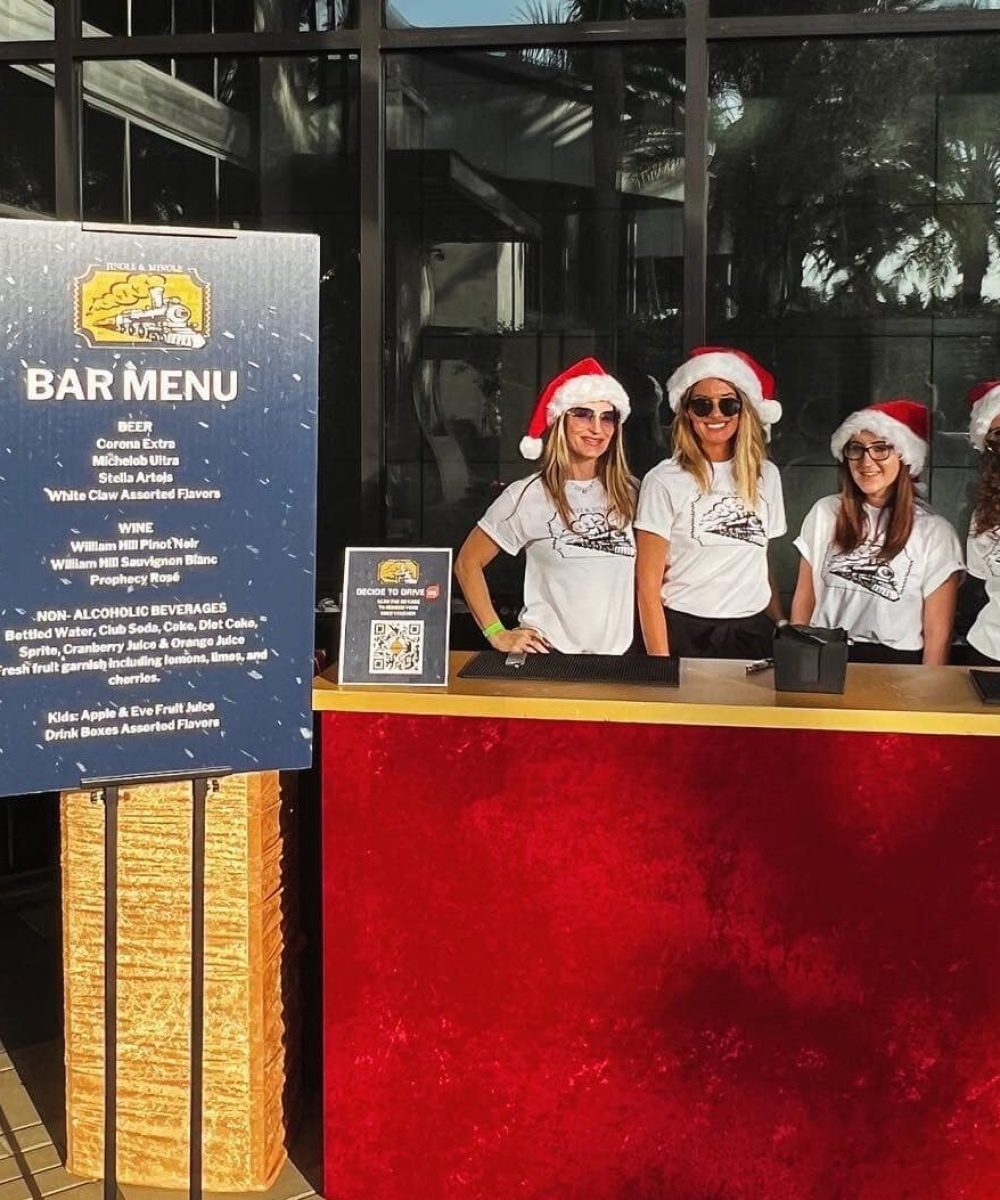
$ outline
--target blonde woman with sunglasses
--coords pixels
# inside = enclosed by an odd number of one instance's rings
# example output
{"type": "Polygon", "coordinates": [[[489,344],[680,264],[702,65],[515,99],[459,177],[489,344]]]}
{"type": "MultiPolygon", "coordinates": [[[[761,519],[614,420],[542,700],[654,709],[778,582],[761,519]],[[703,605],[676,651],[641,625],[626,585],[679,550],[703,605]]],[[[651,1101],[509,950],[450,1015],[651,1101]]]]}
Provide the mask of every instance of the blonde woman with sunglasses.
{"type": "Polygon", "coordinates": [[[942,664],[948,662],[958,589],[964,572],[961,544],[952,526],[920,500],[916,482],[926,463],[929,440],[929,413],[925,405],[903,398],[871,405],[850,415],[832,435],[831,452],[840,465],[840,493],[819,499],[807,515],[795,544],[802,557],[792,607],[794,623],[845,628],[851,641],[850,661],[913,664],[942,664]]]}
{"type": "Polygon", "coordinates": [[[643,637],[648,654],[719,658],[762,658],[770,655],[775,622],[782,618],[780,601],[772,582],[768,559],[769,542],[787,531],[780,474],[765,452],[770,426],[781,418],[781,406],[773,397],[774,381],[767,371],[742,351],[708,346],[694,351],[667,382],[669,404],[676,415],[672,428],[673,456],[650,471],[642,482],[635,525],[637,541],[637,592],[643,637]]]}
{"type": "Polygon", "coordinates": [[[456,561],[456,574],[469,608],[491,647],[504,652],[624,654],[633,640],[635,543],[632,527],[637,490],[625,458],[621,427],[631,411],[627,393],[595,360],[588,357],[554,378],[541,393],[520,451],[525,458],[542,461],[538,472],[507,487],[468,535],[456,561]],[[526,552],[523,604],[516,629],[506,629],[495,610],[484,571],[501,550],[511,555],[526,552]]]}

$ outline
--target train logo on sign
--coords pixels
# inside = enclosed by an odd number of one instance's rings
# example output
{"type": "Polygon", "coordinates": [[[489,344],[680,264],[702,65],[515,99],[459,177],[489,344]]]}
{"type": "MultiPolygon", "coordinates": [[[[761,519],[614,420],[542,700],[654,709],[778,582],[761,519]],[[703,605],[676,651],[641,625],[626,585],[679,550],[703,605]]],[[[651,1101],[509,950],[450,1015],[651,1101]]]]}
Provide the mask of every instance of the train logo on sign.
{"type": "Polygon", "coordinates": [[[397,586],[417,585],[420,575],[419,563],[412,559],[386,559],[378,562],[377,573],[378,582],[384,585],[397,586]]]}
{"type": "Polygon", "coordinates": [[[161,347],[172,350],[198,350],[206,345],[210,331],[211,300],[210,287],[194,271],[145,272],[94,267],[75,282],[75,330],[92,347],[110,346],[161,347]]]}

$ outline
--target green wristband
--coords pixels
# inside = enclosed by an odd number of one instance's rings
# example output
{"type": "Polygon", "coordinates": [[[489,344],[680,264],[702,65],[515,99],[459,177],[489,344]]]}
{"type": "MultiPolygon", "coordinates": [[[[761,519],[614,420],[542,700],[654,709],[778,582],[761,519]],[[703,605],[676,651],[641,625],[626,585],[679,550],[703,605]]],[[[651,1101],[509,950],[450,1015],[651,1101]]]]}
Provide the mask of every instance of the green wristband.
{"type": "Polygon", "coordinates": [[[482,629],[483,635],[488,639],[500,632],[505,631],[505,627],[502,621],[498,619],[482,629]]]}

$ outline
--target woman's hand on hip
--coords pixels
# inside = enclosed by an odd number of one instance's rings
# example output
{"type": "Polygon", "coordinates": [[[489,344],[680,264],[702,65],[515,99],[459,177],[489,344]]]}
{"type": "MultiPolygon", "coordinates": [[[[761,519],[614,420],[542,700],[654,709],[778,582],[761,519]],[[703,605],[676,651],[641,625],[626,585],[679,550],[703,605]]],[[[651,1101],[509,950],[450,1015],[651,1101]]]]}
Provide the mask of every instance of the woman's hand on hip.
{"type": "Polygon", "coordinates": [[[491,646],[496,650],[507,653],[549,653],[549,647],[543,636],[535,630],[528,628],[518,628],[511,630],[503,630],[493,635],[488,639],[491,646]]]}

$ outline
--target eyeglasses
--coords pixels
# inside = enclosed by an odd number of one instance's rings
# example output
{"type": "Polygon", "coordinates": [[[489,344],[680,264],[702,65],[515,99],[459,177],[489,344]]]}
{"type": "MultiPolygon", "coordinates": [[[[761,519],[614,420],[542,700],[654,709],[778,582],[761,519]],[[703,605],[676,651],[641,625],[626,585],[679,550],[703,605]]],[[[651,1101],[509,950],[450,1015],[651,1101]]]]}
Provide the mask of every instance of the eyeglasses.
{"type": "Polygon", "coordinates": [[[849,441],[844,448],[843,456],[846,461],[860,462],[867,453],[873,462],[880,463],[886,461],[894,451],[894,447],[890,444],[885,442],[876,442],[866,445],[856,441],[849,441]]]}
{"type": "Polygon", "coordinates": [[[568,415],[578,421],[591,424],[595,417],[599,418],[601,425],[614,429],[619,423],[620,415],[617,409],[606,410],[599,413],[595,410],[587,407],[572,407],[567,410],[568,415]]]}
{"type": "Polygon", "coordinates": [[[686,404],[687,409],[699,418],[708,418],[716,408],[723,417],[730,418],[741,412],[742,406],[742,400],[737,397],[724,397],[717,401],[707,397],[696,396],[689,399],[686,404]]]}
{"type": "Polygon", "coordinates": [[[985,448],[995,455],[1000,456],[1000,428],[992,429],[985,435],[985,448]]]}

